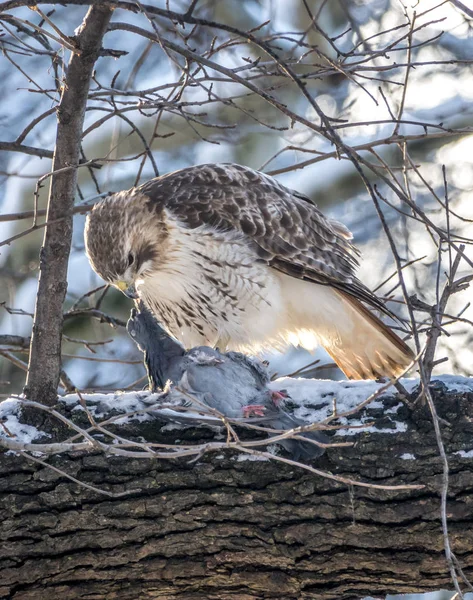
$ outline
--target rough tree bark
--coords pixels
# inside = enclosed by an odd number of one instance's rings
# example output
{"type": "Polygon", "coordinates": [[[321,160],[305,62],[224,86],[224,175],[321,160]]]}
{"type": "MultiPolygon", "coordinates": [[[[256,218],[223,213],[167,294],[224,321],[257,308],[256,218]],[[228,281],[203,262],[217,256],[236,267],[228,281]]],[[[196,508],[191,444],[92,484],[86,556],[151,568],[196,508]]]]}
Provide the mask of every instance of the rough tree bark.
{"type": "MultiPolygon", "coordinates": [[[[428,408],[419,405],[396,413],[408,426],[403,434],[358,432],[354,448],[332,448],[314,464],[319,468],[359,480],[380,484],[423,484],[424,489],[391,491],[351,487],[313,475],[301,469],[271,461],[241,461],[231,452],[210,453],[194,463],[184,460],[154,461],[146,459],[108,458],[100,454],[60,455],[48,461],[79,479],[115,493],[129,491],[128,496],[109,498],[81,487],[45,467],[13,454],[1,454],[1,529],[0,596],[14,600],[112,599],[158,598],[162,600],[253,600],[265,598],[343,600],[452,587],[444,554],[440,515],[441,466],[428,408]]],[[[435,401],[443,424],[443,433],[451,463],[448,516],[452,547],[467,577],[473,577],[473,461],[457,452],[472,447],[473,393],[447,392],[440,387],[435,390],[435,401]]],[[[177,431],[160,432],[155,422],[135,423],[120,430],[123,435],[140,435],[149,440],[171,442],[177,431]]],[[[370,416],[377,426],[390,426],[388,410],[398,400],[386,398],[384,409],[373,408],[370,416]]],[[[189,430],[179,438],[201,439],[213,433],[189,430]]]]}
{"type": "Polygon", "coordinates": [[[63,86],[61,98],[57,111],[58,123],[52,169],[54,173],[52,177],[46,218],[49,224],[46,228],[40,255],[40,271],[25,393],[26,397],[38,399],[49,405],[56,401],[61,365],[62,308],[67,288],[67,269],[72,237],[72,218],[83,124],[91,77],[112,12],[110,7],[93,6],[89,10],[75,40],[77,51],[72,54],[63,86]]]}

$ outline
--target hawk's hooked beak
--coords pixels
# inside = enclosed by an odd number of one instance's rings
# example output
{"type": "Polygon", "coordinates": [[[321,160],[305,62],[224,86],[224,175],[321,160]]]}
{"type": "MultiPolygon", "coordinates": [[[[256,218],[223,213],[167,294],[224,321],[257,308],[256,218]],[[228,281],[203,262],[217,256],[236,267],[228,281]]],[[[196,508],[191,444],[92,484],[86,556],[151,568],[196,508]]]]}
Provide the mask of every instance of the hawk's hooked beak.
{"type": "Polygon", "coordinates": [[[133,283],[129,285],[124,281],[117,281],[115,285],[121,291],[128,297],[134,299],[135,299],[139,297],[135,287],[135,284],[133,283]]]}

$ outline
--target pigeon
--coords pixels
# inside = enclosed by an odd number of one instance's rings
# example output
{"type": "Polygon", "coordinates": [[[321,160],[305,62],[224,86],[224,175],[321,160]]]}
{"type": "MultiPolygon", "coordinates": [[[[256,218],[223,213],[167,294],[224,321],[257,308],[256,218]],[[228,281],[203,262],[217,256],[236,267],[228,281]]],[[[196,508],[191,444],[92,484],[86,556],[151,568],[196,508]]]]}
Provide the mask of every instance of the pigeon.
{"type": "MultiPolygon", "coordinates": [[[[245,419],[256,417],[257,423],[279,430],[287,430],[306,425],[305,421],[298,419],[288,412],[287,408],[290,398],[285,390],[275,391],[268,388],[270,377],[266,366],[256,359],[234,351],[223,353],[215,347],[199,346],[187,351],[163,329],[150,311],[139,301],[132,310],[127,326],[128,333],[143,353],[151,391],[167,390],[166,400],[184,406],[195,406],[199,411],[206,407],[232,419],[245,419]]],[[[297,439],[285,439],[277,442],[296,460],[302,459],[307,460],[315,458],[324,453],[323,446],[297,439]]],[[[301,432],[300,436],[326,445],[330,439],[320,431],[301,432]]]]}

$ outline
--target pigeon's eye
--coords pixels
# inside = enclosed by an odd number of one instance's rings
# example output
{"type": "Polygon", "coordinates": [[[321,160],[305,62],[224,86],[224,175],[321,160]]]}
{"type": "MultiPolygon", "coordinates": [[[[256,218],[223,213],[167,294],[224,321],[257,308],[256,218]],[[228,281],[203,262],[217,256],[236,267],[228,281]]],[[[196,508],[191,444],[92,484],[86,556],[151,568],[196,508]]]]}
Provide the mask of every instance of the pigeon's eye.
{"type": "Polygon", "coordinates": [[[134,255],[131,253],[129,253],[128,256],[128,267],[130,267],[134,262],[134,255]]]}

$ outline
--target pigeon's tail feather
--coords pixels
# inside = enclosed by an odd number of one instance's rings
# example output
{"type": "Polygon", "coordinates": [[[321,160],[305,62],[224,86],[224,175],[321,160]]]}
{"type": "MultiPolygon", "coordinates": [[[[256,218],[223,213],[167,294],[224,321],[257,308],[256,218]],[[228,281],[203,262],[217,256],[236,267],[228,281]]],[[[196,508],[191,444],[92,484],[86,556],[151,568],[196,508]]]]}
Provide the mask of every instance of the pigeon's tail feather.
{"type": "MultiPolygon", "coordinates": [[[[277,442],[290,454],[295,461],[300,459],[309,460],[314,459],[324,454],[325,448],[315,443],[308,441],[306,442],[300,439],[288,438],[277,442]]],[[[269,414],[267,409],[265,414],[269,417],[269,422],[274,429],[288,430],[307,425],[307,423],[296,418],[290,415],[282,409],[276,409],[269,414]]],[[[325,444],[329,443],[329,437],[321,431],[311,431],[298,434],[301,437],[325,444]]]]}

